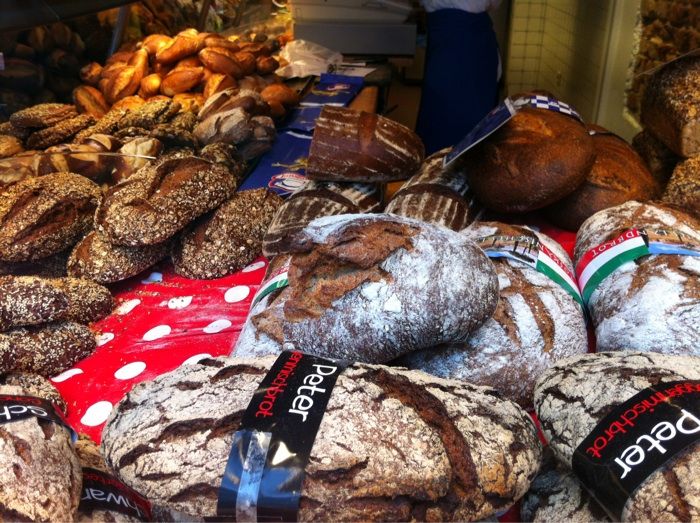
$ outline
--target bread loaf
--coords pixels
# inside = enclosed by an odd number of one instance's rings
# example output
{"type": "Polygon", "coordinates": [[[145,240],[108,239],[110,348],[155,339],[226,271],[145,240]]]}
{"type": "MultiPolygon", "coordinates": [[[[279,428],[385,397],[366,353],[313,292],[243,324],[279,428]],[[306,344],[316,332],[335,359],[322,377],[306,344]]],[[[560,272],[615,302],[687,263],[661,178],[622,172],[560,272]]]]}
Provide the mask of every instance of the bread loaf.
{"type": "Polygon", "coordinates": [[[493,313],[498,299],[497,278],[493,266],[480,249],[464,237],[447,229],[392,215],[342,215],[315,220],[290,241],[289,286],[262,299],[253,307],[235,350],[235,356],[275,354],[281,351],[283,345],[291,344],[309,353],[354,361],[383,363],[412,351],[448,342],[465,341],[470,334],[493,313]]]}
{"type": "MultiPolygon", "coordinates": [[[[498,276],[500,296],[495,313],[464,342],[433,347],[407,355],[400,360],[400,364],[444,378],[458,379],[476,384],[494,387],[507,398],[528,409],[532,408],[532,396],[536,380],[548,368],[562,358],[588,352],[588,343],[585,321],[582,308],[562,286],[544,274],[524,263],[507,258],[494,258],[493,262],[498,276]]],[[[464,234],[472,240],[493,235],[535,238],[551,250],[573,272],[570,261],[565,251],[551,238],[526,228],[494,222],[480,222],[467,229],[464,234]]]]}
{"type": "Polygon", "coordinates": [[[654,73],[647,83],[641,106],[641,119],[644,127],[676,154],[685,157],[696,156],[700,151],[700,129],[698,129],[698,111],[700,107],[700,96],[696,87],[700,73],[700,56],[689,56],[672,62],[654,73]]]}
{"type": "Polygon", "coordinates": [[[583,222],[598,211],[624,203],[631,200],[646,201],[656,197],[660,191],[660,187],[635,151],[623,139],[599,126],[589,125],[592,135],[595,153],[595,160],[582,185],[547,209],[547,216],[556,226],[576,232],[583,222]]]}
{"type": "Polygon", "coordinates": [[[79,132],[93,125],[96,121],[94,117],[89,114],[83,114],[73,118],[62,121],[52,126],[33,132],[27,139],[26,144],[29,149],[43,149],[69,141],[79,132]]]}
{"type": "MultiPolygon", "coordinates": [[[[604,417],[616,407],[646,388],[661,382],[687,379],[700,380],[700,359],[695,357],[661,355],[663,354],[626,352],[594,354],[575,357],[560,362],[546,372],[538,383],[535,392],[535,405],[542,429],[557,459],[569,467],[574,451],[604,417]]],[[[622,521],[693,521],[700,518],[700,481],[694,472],[700,465],[700,447],[695,443],[651,474],[631,495],[626,504],[622,516],[622,521]]]]}
{"type": "Polygon", "coordinates": [[[0,331],[22,326],[35,325],[52,321],[67,320],[85,323],[99,320],[111,312],[113,305],[112,297],[108,289],[89,281],[70,278],[54,279],[31,276],[1,276],[0,281],[0,331]]]}
{"type": "Polygon", "coordinates": [[[0,261],[16,261],[37,260],[64,250],[77,242],[92,226],[92,216],[101,196],[100,188],[96,184],[81,176],[69,173],[57,173],[46,176],[26,179],[9,187],[0,199],[0,261]]]}
{"type": "MultiPolygon", "coordinates": [[[[478,520],[509,506],[524,493],[539,465],[540,447],[528,416],[513,403],[500,399],[491,389],[435,378],[419,372],[371,365],[354,365],[339,376],[314,441],[301,490],[298,521],[437,521],[478,520]]],[[[231,447],[232,438],[252,395],[274,358],[233,360],[205,360],[136,386],[113,411],[103,431],[102,450],[109,465],[125,483],[144,494],[150,501],[196,516],[215,516],[218,489],[231,447]]]]}
{"type": "Polygon", "coordinates": [[[153,162],[153,158],[157,158],[163,150],[163,145],[161,141],[155,138],[142,136],[128,140],[117,152],[124,155],[115,159],[112,174],[112,178],[116,184],[125,180],[145,166],[149,165],[153,162]]]}
{"type": "Polygon", "coordinates": [[[126,180],[108,190],[95,215],[96,229],[112,243],[128,246],[152,245],[166,241],[195,218],[215,208],[232,195],[237,185],[237,179],[223,167],[198,158],[169,159],[143,169],[126,180]]]}
{"type": "Polygon", "coordinates": [[[282,199],[274,193],[266,189],[255,189],[237,193],[210,215],[186,229],[176,243],[173,253],[173,262],[176,273],[189,278],[198,279],[210,279],[224,276],[242,269],[261,254],[263,237],[275,213],[282,204],[282,199]]]}
{"type": "Polygon", "coordinates": [[[106,240],[101,234],[92,231],[75,246],[67,262],[67,272],[72,277],[89,279],[102,284],[114,283],[136,275],[167,257],[170,247],[169,241],[152,245],[133,247],[115,245],[106,240]]]}
{"type": "Polygon", "coordinates": [[[385,212],[416,219],[444,226],[456,231],[464,229],[475,217],[477,206],[466,179],[466,172],[457,166],[444,169],[443,164],[444,158],[450,149],[443,149],[426,158],[417,174],[407,181],[392,198],[387,205],[385,212]]]}
{"type": "Polygon", "coordinates": [[[298,234],[314,219],[333,215],[377,212],[381,210],[381,192],[378,185],[370,184],[307,181],[305,185],[287,198],[274,217],[263,240],[262,248],[265,255],[269,257],[289,252],[290,248],[289,243],[298,234]]]}
{"type": "Polygon", "coordinates": [[[24,151],[24,148],[21,140],[13,136],[4,135],[0,135],[0,159],[11,157],[24,151]]]}
{"type": "Polygon", "coordinates": [[[583,183],[595,159],[593,141],[583,124],[573,117],[546,109],[537,109],[528,107],[517,112],[514,117],[494,133],[465,153],[460,161],[468,174],[469,184],[481,204],[496,212],[526,212],[542,208],[562,198],[573,191],[583,183]]]}
{"type": "Polygon", "coordinates": [[[648,131],[643,130],[633,137],[632,146],[643,160],[646,164],[650,172],[660,187],[664,187],[670,178],[674,168],[678,162],[680,158],[648,131]]]}
{"type": "Polygon", "coordinates": [[[99,134],[89,137],[79,144],[64,144],[51,147],[46,150],[45,155],[39,156],[36,169],[37,175],[42,176],[56,172],[69,172],[82,175],[93,180],[99,180],[111,172],[115,158],[112,156],[100,154],[114,152],[121,146],[121,142],[113,137],[99,134]]]}
{"type": "Polygon", "coordinates": [[[78,116],[76,109],[73,105],[54,103],[48,103],[44,104],[39,104],[16,112],[9,118],[13,126],[21,128],[30,128],[41,129],[53,126],[61,122],[78,116]]]}
{"type": "Polygon", "coordinates": [[[700,157],[695,157],[683,161],[677,165],[663,195],[662,202],[676,206],[686,212],[700,219],[700,157]]]}
{"type": "Polygon", "coordinates": [[[310,148],[306,173],[310,179],[326,181],[383,182],[407,178],[413,175],[419,167],[424,155],[424,147],[418,136],[409,129],[398,123],[382,116],[339,107],[325,106],[317,119],[310,148]]]}
{"type": "MultiPolygon", "coordinates": [[[[596,331],[597,347],[598,351],[625,350],[651,351],[672,354],[689,354],[700,355],[700,347],[697,342],[700,335],[700,258],[673,254],[649,256],[625,263],[602,281],[589,298],[589,312],[596,331]]],[[[630,228],[674,229],[685,235],[692,242],[700,242],[700,222],[682,212],[651,203],[644,204],[634,201],[596,213],[584,223],[578,233],[575,254],[577,261],[589,250],[615,238],[630,228]]]]}
{"type": "MultiPolygon", "coordinates": [[[[0,517],[5,521],[72,521],[80,500],[81,478],[81,469],[71,443],[71,436],[67,429],[57,424],[41,421],[36,416],[0,425],[0,485],[0,517]]],[[[39,387],[26,382],[19,383],[10,376],[0,376],[0,394],[31,396],[52,400],[57,393],[47,380],[39,387]],[[44,391],[51,390],[49,394],[44,391]]]]}
{"type": "Polygon", "coordinates": [[[21,276],[30,275],[51,278],[66,277],[66,264],[70,250],[57,253],[51,256],[34,261],[14,262],[8,262],[0,261],[0,275],[21,276]]]}
{"type": "Polygon", "coordinates": [[[98,119],[105,115],[109,111],[109,107],[101,92],[94,87],[82,85],[73,90],[73,100],[78,110],[82,113],[87,113],[98,119]]]}

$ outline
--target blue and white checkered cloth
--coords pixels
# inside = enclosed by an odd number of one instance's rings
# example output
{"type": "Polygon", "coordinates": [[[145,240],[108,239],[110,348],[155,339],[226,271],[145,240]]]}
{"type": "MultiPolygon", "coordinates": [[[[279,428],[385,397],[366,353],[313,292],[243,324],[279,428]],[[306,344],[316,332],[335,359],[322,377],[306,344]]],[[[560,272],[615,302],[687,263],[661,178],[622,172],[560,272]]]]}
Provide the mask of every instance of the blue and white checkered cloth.
{"type": "Polygon", "coordinates": [[[544,95],[531,95],[529,96],[521,97],[514,101],[514,105],[519,108],[527,105],[535,108],[546,109],[559,112],[573,117],[583,122],[583,119],[577,111],[573,107],[568,104],[546,96],[544,95]]]}

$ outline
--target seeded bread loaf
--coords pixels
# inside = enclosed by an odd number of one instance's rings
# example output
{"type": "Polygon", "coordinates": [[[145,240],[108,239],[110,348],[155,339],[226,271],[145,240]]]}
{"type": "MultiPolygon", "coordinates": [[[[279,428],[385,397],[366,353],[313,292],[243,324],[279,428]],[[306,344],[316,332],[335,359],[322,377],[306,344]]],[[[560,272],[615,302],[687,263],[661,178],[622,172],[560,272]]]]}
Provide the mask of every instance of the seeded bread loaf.
{"type": "MultiPolygon", "coordinates": [[[[669,254],[648,256],[624,264],[602,281],[589,298],[589,311],[596,333],[598,351],[627,350],[649,351],[683,355],[700,355],[700,346],[697,342],[700,338],[700,257],[695,257],[669,254]]],[[[598,212],[586,221],[578,232],[575,253],[577,261],[589,250],[615,238],[630,228],[674,229],[685,235],[692,242],[700,242],[700,222],[687,214],[658,204],[632,202],[598,212]]]]}
{"type": "Polygon", "coordinates": [[[311,179],[325,181],[370,182],[383,182],[409,178],[417,171],[424,157],[424,147],[418,136],[408,128],[390,119],[371,113],[362,112],[340,107],[325,106],[316,121],[309,153],[306,174],[311,179]]]}
{"type": "Polygon", "coordinates": [[[19,261],[36,260],[47,257],[71,247],[92,227],[92,217],[101,197],[101,190],[95,183],[79,175],[68,173],[57,173],[46,176],[26,179],[8,188],[0,199],[0,261],[19,261]]]}
{"type": "MultiPolygon", "coordinates": [[[[687,379],[700,380],[700,358],[687,356],[673,356],[654,353],[625,352],[590,354],[568,359],[560,362],[546,372],[536,386],[535,405],[542,429],[557,459],[565,465],[570,466],[574,450],[593,430],[599,421],[614,408],[644,389],[660,382],[687,379]]],[[[622,514],[622,521],[694,521],[700,517],[700,481],[695,473],[700,465],[700,447],[696,442],[651,474],[629,498],[622,514]]]]}
{"type": "Polygon", "coordinates": [[[263,237],[274,215],[283,202],[279,196],[265,188],[239,192],[208,216],[188,227],[178,239],[173,251],[173,262],[176,273],[189,278],[198,279],[211,279],[225,276],[243,268],[261,254],[263,237]]]}
{"type": "Polygon", "coordinates": [[[65,370],[94,351],[96,344],[94,336],[88,327],[74,322],[55,322],[39,326],[21,327],[0,334],[0,374],[22,372],[36,373],[46,377],[58,375],[65,370]]]}
{"type": "Polygon", "coordinates": [[[401,187],[388,203],[385,212],[441,225],[456,231],[462,230],[474,220],[477,209],[477,205],[469,188],[466,172],[457,164],[445,169],[443,165],[444,157],[450,152],[449,148],[437,152],[425,159],[419,171],[401,187]]]}
{"type": "Polygon", "coordinates": [[[278,354],[287,343],[316,355],[374,363],[384,363],[409,352],[447,342],[462,342],[493,313],[498,299],[497,278],[493,265],[478,247],[463,236],[445,228],[393,215],[343,215],[315,220],[290,242],[291,255],[288,286],[263,298],[252,309],[235,350],[237,356],[278,354]]]}
{"type": "MultiPolygon", "coordinates": [[[[0,511],[0,518],[4,521],[71,521],[77,509],[80,498],[81,478],[81,469],[71,443],[71,437],[67,429],[59,425],[42,421],[34,417],[0,425],[0,511]]],[[[0,394],[6,394],[41,397],[50,401],[57,392],[45,379],[40,387],[25,382],[20,384],[10,376],[0,376],[0,394]],[[53,391],[46,395],[46,389],[53,391]]]]}
{"type": "Polygon", "coordinates": [[[700,94],[697,88],[698,78],[700,74],[700,56],[689,56],[670,63],[654,73],[648,82],[643,96],[641,108],[641,118],[643,126],[675,153],[684,157],[696,156],[700,151],[700,130],[699,126],[700,94]]]}
{"type": "MultiPolygon", "coordinates": [[[[338,377],[313,445],[302,486],[298,521],[478,520],[509,506],[526,491],[539,466],[541,449],[527,414],[489,389],[437,378],[418,372],[372,365],[353,365],[338,377]]],[[[103,431],[102,449],[108,464],[125,483],[144,494],[150,501],[196,516],[215,516],[217,494],[234,435],[253,393],[275,358],[204,360],[136,386],[114,409],[103,431]]]]}
{"type": "Polygon", "coordinates": [[[289,252],[289,243],[294,236],[298,234],[314,219],[333,215],[378,212],[382,207],[380,186],[373,184],[325,182],[308,181],[305,185],[287,198],[274,217],[263,240],[263,254],[269,257],[289,252]]]}
{"type": "Polygon", "coordinates": [[[238,181],[225,167],[197,158],[169,159],[147,167],[108,190],[102,203],[95,213],[95,228],[113,244],[131,246],[153,245],[168,240],[195,218],[213,209],[232,196],[238,181]]]}
{"type": "Polygon", "coordinates": [[[44,258],[35,261],[9,262],[0,261],[0,275],[14,275],[19,276],[30,275],[51,278],[65,277],[67,275],[66,270],[66,263],[71,250],[66,250],[44,258]]]}
{"type": "Polygon", "coordinates": [[[675,206],[700,219],[700,157],[693,157],[685,160],[679,163],[674,170],[670,180],[663,195],[662,201],[675,206]]]}
{"type": "Polygon", "coordinates": [[[674,168],[679,161],[681,159],[653,135],[648,131],[644,130],[633,137],[632,146],[643,160],[646,164],[650,172],[661,188],[664,187],[670,178],[674,168]]]}
{"type": "Polygon", "coordinates": [[[0,332],[18,326],[35,325],[52,321],[65,320],[87,323],[101,319],[111,312],[113,305],[112,297],[108,289],[91,281],[73,278],[54,279],[31,276],[1,276],[0,281],[0,332]]]}
{"type": "MultiPolygon", "coordinates": [[[[505,258],[492,259],[498,276],[500,296],[495,313],[464,342],[448,344],[412,353],[401,359],[399,364],[444,378],[464,380],[476,384],[494,387],[507,398],[518,403],[525,408],[532,408],[532,396],[535,383],[541,373],[561,358],[588,352],[586,325],[581,307],[563,287],[544,274],[521,262],[505,258]]],[[[557,255],[574,272],[567,254],[555,241],[544,235],[522,227],[493,222],[479,222],[463,232],[471,239],[494,235],[535,237],[557,255]]]]}

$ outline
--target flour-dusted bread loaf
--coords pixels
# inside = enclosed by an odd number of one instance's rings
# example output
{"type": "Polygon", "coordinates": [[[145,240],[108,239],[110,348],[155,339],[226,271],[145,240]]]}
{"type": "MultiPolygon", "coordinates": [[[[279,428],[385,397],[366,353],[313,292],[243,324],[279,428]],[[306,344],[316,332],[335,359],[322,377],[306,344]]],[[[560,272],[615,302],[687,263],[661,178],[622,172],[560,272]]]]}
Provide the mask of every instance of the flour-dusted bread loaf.
{"type": "Polygon", "coordinates": [[[662,202],[671,204],[691,214],[700,220],[700,157],[694,157],[685,160],[678,164],[674,170],[670,180],[663,195],[662,202]]]}
{"type": "MultiPolygon", "coordinates": [[[[433,377],[424,373],[387,367],[355,364],[339,375],[314,442],[301,490],[298,521],[337,521],[478,520],[508,507],[525,493],[539,466],[541,448],[527,414],[511,402],[502,399],[491,389],[433,377]]],[[[204,360],[136,386],[114,409],[103,431],[102,449],[109,465],[125,483],[144,494],[150,501],[196,516],[215,516],[218,489],[231,447],[232,437],[253,394],[275,358],[231,359],[204,360]]]]}
{"type": "Polygon", "coordinates": [[[599,126],[589,125],[589,129],[594,132],[592,136],[595,152],[595,161],[582,185],[565,197],[547,208],[547,216],[556,226],[576,232],[583,222],[598,211],[624,203],[631,200],[644,201],[654,198],[660,192],[660,188],[640,157],[625,140],[599,126]]]}
{"type": "Polygon", "coordinates": [[[670,63],[654,73],[647,83],[641,106],[641,118],[643,126],[678,155],[685,157],[696,156],[700,151],[700,93],[697,87],[700,80],[700,56],[689,56],[670,63]]]}
{"type": "Polygon", "coordinates": [[[71,247],[92,227],[93,215],[101,197],[101,191],[98,185],[83,176],[69,173],[56,173],[45,176],[26,179],[11,186],[0,196],[0,260],[11,262],[36,260],[47,257],[71,247]]]}
{"type": "Polygon", "coordinates": [[[412,351],[448,342],[466,341],[469,334],[493,314],[498,298],[498,283],[493,265],[480,249],[464,236],[442,227],[392,215],[343,215],[315,220],[293,240],[289,274],[289,286],[262,298],[252,309],[234,352],[236,356],[278,354],[285,344],[291,344],[301,350],[321,356],[374,363],[384,363],[412,351]]]}
{"type": "Polygon", "coordinates": [[[96,344],[94,336],[88,327],[78,323],[65,321],[45,324],[39,326],[21,327],[0,333],[0,374],[22,372],[36,373],[48,377],[58,375],[94,351],[96,344]]]}
{"type": "Polygon", "coordinates": [[[326,181],[371,182],[384,182],[408,178],[416,172],[424,158],[424,147],[419,137],[408,128],[390,119],[371,113],[362,112],[340,107],[325,106],[316,121],[305,174],[311,179],[326,181]]]}
{"type": "Polygon", "coordinates": [[[102,203],[95,213],[95,228],[113,244],[128,246],[152,245],[167,241],[194,219],[215,208],[233,195],[237,185],[237,179],[225,167],[194,157],[169,159],[146,167],[108,190],[102,203]]]}
{"type": "MultiPolygon", "coordinates": [[[[0,425],[0,511],[0,518],[4,521],[72,521],[80,500],[81,478],[81,469],[71,443],[71,435],[67,429],[57,424],[41,421],[37,418],[31,417],[26,419],[0,425]]],[[[31,396],[52,400],[57,391],[45,379],[42,386],[33,386],[25,381],[23,386],[9,376],[0,376],[0,394],[31,396]],[[53,392],[47,394],[47,389],[53,392]]]]}
{"type": "MultiPolygon", "coordinates": [[[[673,255],[649,255],[624,264],[603,280],[592,294],[589,301],[589,311],[596,331],[597,347],[599,351],[621,350],[625,349],[700,356],[700,257],[673,255]]],[[[657,204],[632,202],[598,212],[583,224],[577,235],[575,256],[578,261],[586,252],[632,228],[675,229],[696,243],[700,242],[700,222],[683,212],[657,204]]]]}
{"type": "Polygon", "coordinates": [[[466,172],[458,162],[447,168],[442,167],[444,158],[449,152],[449,148],[437,152],[425,159],[418,173],[408,180],[397,192],[388,203],[385,212],[403,216],[441,225],[456,231],[462,230],[474,220],[478,207],[468,185],[466,172]]]}
{"type": "Polygon", "coordinates": [[[652,134],[649,131],[643,130],[633,137],[632,146],[643,160],[646,164],[650,172],[661,188],[664,187],[668,181],[676,165],[681,159],[652,134]]]}
{"type": "MultiPolygon", "coordinates": [[[[542,429],[557,459],[570,467],[573,452],[607,414],[640,391],[664,381],[688,380],[700,380],[700,358],[688,356],[672,356],[655,353],[625,352],[590,354],[568,359],[560,362],[546,372],[538,383],[535,392],[535,405],[542,429]]],[[[700,466],[700,447],[697,443],[688,447],[650,475],[631,496],[626,503],[622,516],[622,521],[695,521],[700,518],[700,481],[696,472],[700,466]]]]}
{"type": "Polygon", "coordinates": [[[99,320],[111,312],[113,305],[112,295],[108,289],[91,281],[74,278],[44,278],[32,276],[0,276],[0,331],[20,326],[33,325],[60,320],[68,320],[85,323],[99,320]]]}
{"type": "Polygon", "coordinates": [[[289,252],[289,244],[297,234],[316,218],[345,214],[370,213],[380,211],[382,203],[381,190],[379,184],[310,181],[286,199],[284,203],[275,216],[263,240],[263,254],[269,257],[289,252]]]}
{"type": "MultiPolygon", "coordinates": [[[[447,344],[411,353],[400,360],[400,364],[445,378],[458,379],[481,385],[493,386],[506,397],[526,408],[531,408],[534,385],[540,374],[558,360],[570,356],[587,352],[588,345],[584,315],[580,306],[564,288],[544,274],[521,262],[505,258],[494,258],[493,262],[498,276],[500,296],[495,313],[464,342],[447,344]]],[[[566,252],[551,238],[526,228],[494,222],[480,222],[471,226],[463,233],[471,239],[494,235],[535,237],[552,251],[574,272],[566,252]]]]}
{"type": "Polygon", "coordinates": [[[175,272],[186,277],[196,279],[209,279],[222,277],[242,269],[261,254],[263,237],[276,212],[284,202],[278,195],[266,189],[262,188],[238,192],[212,213],[186,229],[176,242],[172,255],[175,272]]]}
{"type": "Polygon", "coordinates": [[[545,207],[571,193],[583,183],[595,159],[593,140],[589,135],[585,126],[575,118],[545,109],[525,108],[516,113],[514,117],[496,132],[465,153],[462,158],[470,186],[480,203],[496,212],[516,213],[527,212],[545,207]]]}

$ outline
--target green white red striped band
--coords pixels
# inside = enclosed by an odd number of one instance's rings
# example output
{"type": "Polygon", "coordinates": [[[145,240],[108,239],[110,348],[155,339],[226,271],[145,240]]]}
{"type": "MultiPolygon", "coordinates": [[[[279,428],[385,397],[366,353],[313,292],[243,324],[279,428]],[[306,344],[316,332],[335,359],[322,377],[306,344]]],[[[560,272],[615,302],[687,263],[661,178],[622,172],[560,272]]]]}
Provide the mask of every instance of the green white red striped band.
{"type": "Polygon", "coordinates": [[[285,287],[289,285],[288,275],[291,259],[290,257],[284,265],[272,273],[261,285],[253,299],[251,307],[253,307],[261,300],[268,295],[277,290],[285,287]]]}

